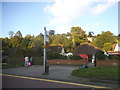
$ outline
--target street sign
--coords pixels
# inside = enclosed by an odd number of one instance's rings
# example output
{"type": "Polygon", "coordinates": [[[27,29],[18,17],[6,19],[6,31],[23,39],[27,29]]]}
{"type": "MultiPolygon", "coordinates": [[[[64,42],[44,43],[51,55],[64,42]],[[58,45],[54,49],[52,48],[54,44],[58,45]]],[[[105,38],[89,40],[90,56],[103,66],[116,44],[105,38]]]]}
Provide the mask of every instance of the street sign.
{"type": "Polygon", "coordinates": [[[46,48],[47,46],[48,45],[43,45],[42,48],[46,48]]]}

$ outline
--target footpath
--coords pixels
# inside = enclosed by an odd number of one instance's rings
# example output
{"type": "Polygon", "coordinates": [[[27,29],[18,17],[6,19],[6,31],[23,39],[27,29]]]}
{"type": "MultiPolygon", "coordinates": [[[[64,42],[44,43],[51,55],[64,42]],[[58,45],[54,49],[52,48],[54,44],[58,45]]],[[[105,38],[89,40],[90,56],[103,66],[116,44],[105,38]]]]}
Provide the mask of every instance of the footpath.
{"type": "Polygon", "coordinates": [[[118,85],[118,81],[102,80],[92,79],[86,78],[82,78],[71,76],[72,69],[73,70],[81,67],[79,66],[73,66],[57,65],[50,65],[49,68],[49,74],[47,75],[43,75],[44,71],[44,66],[42,65],[31,65],[33,66],[25,67],[19,67],[15,68],[3,69],[2,72],[4,74],[16,75],[21,76],[31,77],[38,78],[48,79],[52,80],[56,80],[70,82],[80,83],[85,84],[94,85],[107,87],[114,88],[118,89],[120,86],[118,85]]]}

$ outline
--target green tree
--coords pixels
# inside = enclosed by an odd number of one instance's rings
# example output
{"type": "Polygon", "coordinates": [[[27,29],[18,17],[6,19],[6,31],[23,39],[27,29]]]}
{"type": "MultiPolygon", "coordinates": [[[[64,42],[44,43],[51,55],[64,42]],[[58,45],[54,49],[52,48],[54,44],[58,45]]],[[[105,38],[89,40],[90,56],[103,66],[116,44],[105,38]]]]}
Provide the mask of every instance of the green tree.
{"type": "Polygon", "coordinates": [[[52,46],[62,46],[63,42],[63,38],[62,35],[54,35],[50,36],[51,47],[52,46]]]}
{"type": "Polygon", "coordinates": [[[91,31],[88,33],[88,37],[92,37],[94,34],[95,33],[91,31]]]}
{"type": "Polygon", "coordinates": [[[26,38],[31,39],[33,37],[29,34],[28,34],[23,38],[26,38]]]}
{"type": "Polygon", "coordinates": [[[41,32],[40,34],[35,37],[44,37],[44,36],[41,32]]]}
{"type": "Polygon", "coordinates": [[[15,36],[10,39],[10,44],[11,42],[12,47],[19,47],[22,40],[19,36],[15,36]]]}
{"type": "MultiPolygon", "coordinates": [[[[102,34],[97,36],[93,41],[93,44],[102,49],[104,48],[104,44],[107,43],[111,43],[111,45],[114,41],[115,43],[115,39],[113,35],[110,31],[106,31],[108,32],[103,32],[102,34]]],[[[105,44],[105,46],[106,46],[106,45],[105,44]]]]}
{"type": "Polygon", "coordinates": [[[9,33],[8,33],[10,36],[11,39],[15,33],[13,31],[9,31],[9,33]]]}
{"type": "Polygon", "coordinates": [[[29,43],[29,39],[25,38],[23,38],[20,44],[20,47],[26,49],[24,48],[28,48],[29,43]]]}
{"type": "Polygon", "coordinates": [[[10,40],[6,37],[7,38],[2,38],[2,50],[9,50],[7,49],[11,48],[10,40]]]}
{"type": "Polygon", "coordinates": [[[19,36],[17,37],[22,38],[22,33],[19,31],[17,31],[15,35],[15,36],[19,36]]]}
{"type": "Polygon", "coordinates": [[[71,29],[71,33],[72,37],[73,47],[75,47],[79,45],[81,45],[79,44],[87,41],[87,36],[86,32],[82,29],[80,28],[82,27],[72,27],[71,29]]]}
{"type": "Polygon", "coordinates": [[[105,43],[102,49],[102,50],[107,51],[111,51],[112,49],[112,43],[105,43]]]}
{"type": "Polygon", "coordinates": [[[50,30],[49,33],[50,35],[54,35],[55,34],[55,30],[50,30]]]}

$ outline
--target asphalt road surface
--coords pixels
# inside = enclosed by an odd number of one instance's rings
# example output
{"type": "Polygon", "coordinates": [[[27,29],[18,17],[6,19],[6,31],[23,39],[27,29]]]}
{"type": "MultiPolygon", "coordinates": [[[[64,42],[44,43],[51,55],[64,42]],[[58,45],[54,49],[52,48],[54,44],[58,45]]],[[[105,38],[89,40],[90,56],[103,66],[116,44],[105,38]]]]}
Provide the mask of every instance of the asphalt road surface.
{"type": "Polygon", "coordinates": [[[2,79],[2,88],[89,88],[91,90],[92,88],[96,88],[94,87],[90,86],[92,87],[82,84],[76,84],[78,83],[74,84],[76,83],[65,82],[52,80],[42,79],[36,78],[24,77],[20,76],[16,77],[12,76],[4,76],[3,74],[2,79]]]}

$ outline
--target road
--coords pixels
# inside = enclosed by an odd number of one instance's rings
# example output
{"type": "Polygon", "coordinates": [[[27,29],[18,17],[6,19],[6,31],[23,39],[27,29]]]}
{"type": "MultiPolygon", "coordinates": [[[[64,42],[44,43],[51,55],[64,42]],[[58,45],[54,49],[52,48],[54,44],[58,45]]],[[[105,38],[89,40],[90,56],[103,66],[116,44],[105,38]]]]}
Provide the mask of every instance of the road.
{"type": "Polygon", "coordinates": [[[8,75],[3,75],[2,78],[2,88],[89,88],[91,90],[93,88],[97,88],[97,86],[88,85],[76,83],[66,82],[51,80],[46,79],[34,78],[20,76],[8,75]]]}

